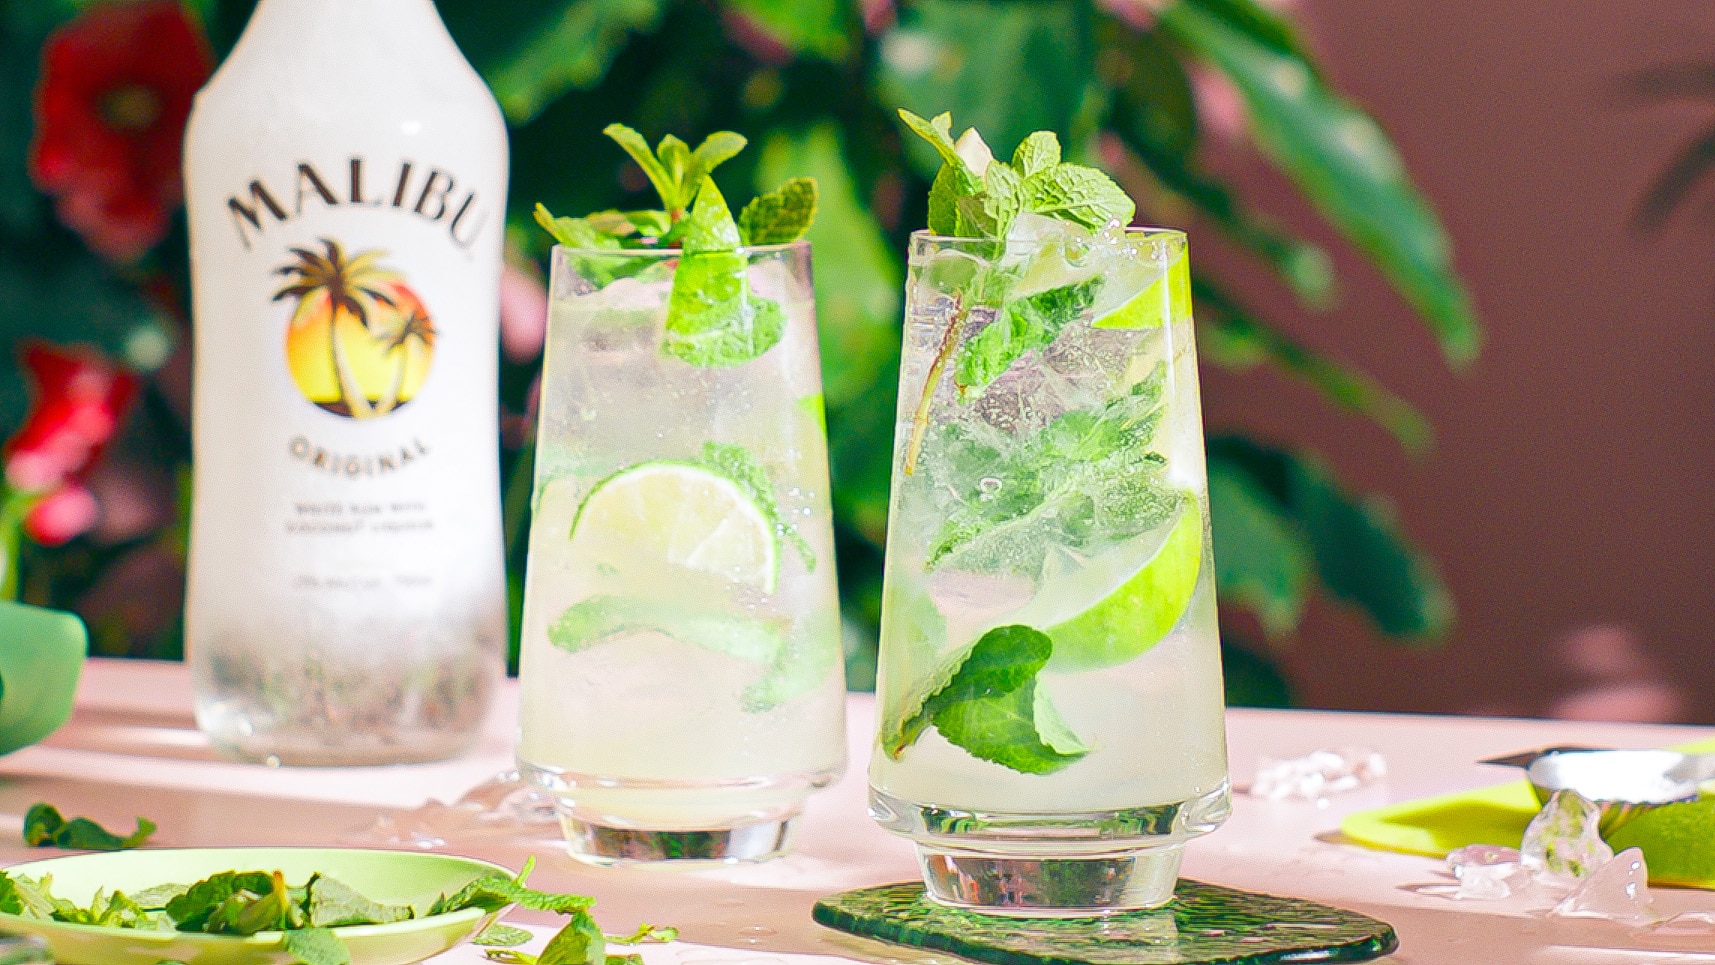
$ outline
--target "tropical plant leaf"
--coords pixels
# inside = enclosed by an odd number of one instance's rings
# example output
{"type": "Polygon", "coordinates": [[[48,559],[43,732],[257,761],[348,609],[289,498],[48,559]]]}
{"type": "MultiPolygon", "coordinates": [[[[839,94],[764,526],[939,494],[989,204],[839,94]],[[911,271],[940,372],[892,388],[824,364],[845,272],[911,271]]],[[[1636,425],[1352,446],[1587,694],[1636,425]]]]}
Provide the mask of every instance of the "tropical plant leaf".
{"type": "Polygon", "coordinates": [[[1208,485],[1217,589],[1224,604],[1236,604],[1254,612],[1268,634],[1284,634],[1297,628],[1313,581],[1313,558],[1303,536],[1280,503],[1248,471],[1244,464],[1221,458],[1219,451],[1211,447],[1208,463],[1208,485]]]}
{"type": "Polygon", "coordinates": [[[1468,362],[1477,352],[1481,336],[1469,298],[1451,265],[1450,243],[1438,220],[1412,184],[1391,142],[1371,118],[1326,88],[1305,60],[1263,43],[1195,3],[1181,2],[1162,9],[1159,22],[1175,39],[1212,63],[1232,81],[1248,106],[1252,132],[1259,147],[1289,176],[1332,223],[1371,257],[1396,288],[1433,327],[1449,360],[1456,364],[1468,362]]]}
{"type": "Polygon", "coordinates": [[[487,66],[484,74],[509,121],[521,125],[534,119],[545,107],[570,89],[589,89],[600,83],[613,59],[634,33],[650,33],[657,27],[668,0],[573,0],[561,3],[508,53],[487,66]]]}
{"type": "Polygon", "coordinates": [[[1293,705],[1293,692],[1289,682],[1274,663],[1265,656],[1266,650],[1238,641],[1230,630],[1223,628],[1221,646],[1225,703],[1230,707],[1288,708],[1293,705]]]}
{"type": "Polygon", "coordinates": [[[1273,10],[1254,0],[1182,0],[1202,9],[1255,41],[1281,53],[1301,59],[1314,70],[1314,66],[1293,25],[1273,10]]]}
{"type": "Polygon", "coordinates": [[[1685,146],[1652,182],[1633,218],[1634,226],[1641,230],[1656,230],[1663,226],[1676,209],[1680,207],[1690,193],[1715,167],[1715,128],[1710,128],[1685,146]]]}
{"type": "MultiPolygon", "coordinates": [[[[1431,643],[1445,634],[1455,618],[1452,600],[1429,559],[1408,541],[1389,507],[1376,496],[1360,497],[1343,489],[1324,462],[1310,455],[1271,448],[1240,437],[1228,436],[1209,440],[1210,487],[1213,503],[1216,471],[1247,475],[1256,488],[1251,493],[1271,496],[1283,516],[1293,522],[1311,551],[1320,582],[1332,595],[1364,611],[1384,634],[1431,643]]],[[[1217,568],[1220,560],[1220,518],[1217,510],[1215,521],[1217,568]]]]}
{"type": "MultiPolygon", "coordinates": [[[[1042,0],[1033,4],[992,0],[924,0],[902,10],[897,24],[880,39],[877,93],[886,106],[907,108],[927,117],[948,110],[963,125],[981,130],[998,156],[1006,157],[1031,131],[1052,130],[1068,145],[1092,75],[1094,60],[1091,5],[1075,0],[1042,0]]],[[[909,143],[908,156],[923,178],[933,178],[942,161],[927,144],[909,143]]]]}
{"type": "Polygon", "coordinates": [[[724,8],[745,17],[766,34],[792,52],[816,57],[837,63],[845,60],[851,50],[849,17],[855,4],[849,5],[841,0],[725,0],[724,8]]]}
{"type": "Polygon", "coordinates": [[[1330,306],[1335,298],[1332,261],[1321,247],[1298,238],[1241,205],[1228,188],[1204,172],[1193,157],[1198,130],[1190,81],[1178,56],[1160,32],[1127,33],[1109,42],[1121,56],[1110,60],[1126,65],[1123,76],[1116,78],[1109,116],[1109,126],[1151,172],[1164,190],[1191,204],[1216,227],[1263,258],[1287,282],[1301,302],[1316,309],[1330,306]]]}
{"type": "Polygon", "coordinates": [[[1365,373],[1353,370],[1287,336],[1261,321],[1215,284],[1202,278],[1194,278],[1192,286],[1198,310],[1199,347],[1204,357],[1228,369],[1243,371],[1266,361],[1313,386],[1340,407],[1369,418],[1386,429],[1411,453],[1426,451],[1433,444],[1433,428],[1427,418],[1413,405],[1392,393],[1365,373]]]}

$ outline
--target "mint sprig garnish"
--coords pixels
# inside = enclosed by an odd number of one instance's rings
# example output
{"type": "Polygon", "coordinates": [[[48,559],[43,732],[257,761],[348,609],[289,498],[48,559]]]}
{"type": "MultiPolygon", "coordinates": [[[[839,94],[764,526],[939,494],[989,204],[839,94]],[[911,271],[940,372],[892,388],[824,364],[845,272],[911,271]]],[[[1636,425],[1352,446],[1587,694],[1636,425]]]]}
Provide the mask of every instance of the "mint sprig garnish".
{"type": "Polygon", "coordinates": [[[805,235],[818,207],[815,180],[797,177],[752,200],[736,219],[710,174],[744,148],[747,139],[733,132],[715,132],[694,149],[675,136],[665,135],[653,150],[638,132],[622,124],[610,124],[603,132],[621,146],[641,168],[662,200],[662,211],[602,211],[583,218],[556,217],[539,203],[535,220],[561,245],[573,250],[577,271],[598,288],[643,270],[650,262],[623,253],[640,249],[681,249],[668,307],[664,351],[697,367],[730,367],[758,358],[780,341],[785,325],[785,313],[775,301],[751,292],[743,247],[791,243],[805,235]]]}
{"type": "Polygon", "coordinates": [[[989,630],[956,662],[939,687],[927,695],[896,726],[883,730],[882,749],[895,760],[932,725],[946,740],[977,757],[1021,773],[1043,775],[1060,771],[1085,756],[1090,750],[1066,726],[1038,684],[1037,676],[1053,654],[1049,636],[1026,625],[1008,625],[989,630]]]}
{"type": "MultiPolygon", "coordinates": [[[[1010,163],[997,159],[975,129],[968,129],[955,141],[951,136],[951,115],[945,112],[929,120],[902,108],[898,114],[907,127],[936,149],[943,162],[930,189],[927,226],[933,234],[990,241],[994,257],[1003,253],[1005,241],[1019,215],[1027,212],[1095,229],[1128,224],[1135,214],[1135,204],[1109,176],[1095,168],[1063,161],[1058,136],[1051,131],[1036,131],[1017,146],[1010,163]]],[[[1085,281],[1028,295],[1033,304],[1016,305],[1003,298],[998,306],[992,304],[996,292],[1004,293],[1010,280],[986,277],[1004,269],[988,264],[956,300],[940,350],[929,368],[905,451],[903,473],[915,473],[935,392],[975,308],[986,305],[997,310],[989,329],[1004,326],[1001,332],[970,340],[959,365],[958,384],[964,389],[984,387],[1026,352],[1050,345],[1061,329],[1093,304],[1096,281],[1085,281]]]]}

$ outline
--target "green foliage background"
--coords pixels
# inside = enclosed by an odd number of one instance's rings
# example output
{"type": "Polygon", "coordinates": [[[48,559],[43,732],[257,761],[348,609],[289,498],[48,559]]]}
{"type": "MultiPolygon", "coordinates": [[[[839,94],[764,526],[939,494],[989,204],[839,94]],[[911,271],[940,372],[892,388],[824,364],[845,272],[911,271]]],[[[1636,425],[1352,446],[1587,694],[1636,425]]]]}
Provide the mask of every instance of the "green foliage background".
{"type": "MultiPolygon", "coordinates": [[[[1255,0],[919,0],[895,6],[878,0],[442,0],[438,8],[464,52],[489,81],[512,126],[511,240],[516,258],[540,264],[547,242],[527,216],[537,201],[560,213],[646,206],[645,186],[599,129],[618,119],[654,139],[671,132],[692,143],[717,128],[745,133],[753,147],[719,172],[722,189],[740,198],[799,174],[819,179],[824,203],[812,232],[849,660],[854,686],[871,676],[898,357],[903,254],[909,230],[924,223],[926,189],[939,160],[896,125],[895,109],[953,113],[956,130],[976,125],[1000,155],[1036,128],[1057,131],[1072,158],[1110,168],[1140,200],[1140,221],[1192,220],[1192,233],[1220,232],[1256,255],[1309,308],[1333,310],[1336,281],[1328,252],[1287,231],[1199,163],[1204,130],[1191,76],[1202,70],[1242,98],[1253,144],[1401,292],[1457,365],[1475,354],[1479,333],[1443,232],[1381,128],[1329,85],[1290,23],[1255,0]]],[[[1234,434],[1210,438],[1210,482],[1219,587],[1227,611],[1250,610],[1269,636],[1290,634],[1312,593],[1323,591],[1368,614],[1381,632],[1401,641],[1435,640],[1452,621],[1451,601],[1428,561],[1403,537],[1383,499],[1350,492],[1317,456],[1234,434]]],[[[185,283],[182,227],[138,268],[118,270],[87,252],[30,186],[23,166],[38,48],[49,30],[84,5],[78,0],[0,0],[0,336],[93,342],[144,370],[160,363],[162,337],[184,338],[171,318],[138,294],[149,277],[185,283]]],[[[1221,279],[1199,270],[1194,291],[1204,361],[1238,371],[1269,364],[1316,385],[1332,403],[1376,420],[1414,452],[1431,440],[1423,416],[1367,376],[1294,340],[1228,292],[1221,279]]],[[[35,549],[26,561],[26,594],[68,606],[122,548],[79,544],[51,553],[35,549]]],[[[1237,703],[1283,703],[1289,694],[1259,641],[1241,641],[1227,628],[1229,689],[1237,703]]],[[[529,448],[504,453],[513,580],[521,578],[529,448]]],[[[137,419],[162,465],[188,460],[186,429],[156,400],[137,419]]],[[[195,0],[218,55],[231,48],[254,0],[195,0]]],[[[176,630],[143,636],[108,633],[108,650],[174,655],[176,630]]],[[[0,378],[0,428],[19,423],[26,398],[16,378],[0,378]]],[[[506,367],[504,400],[519,410],[536,365],[506,367]]]]}

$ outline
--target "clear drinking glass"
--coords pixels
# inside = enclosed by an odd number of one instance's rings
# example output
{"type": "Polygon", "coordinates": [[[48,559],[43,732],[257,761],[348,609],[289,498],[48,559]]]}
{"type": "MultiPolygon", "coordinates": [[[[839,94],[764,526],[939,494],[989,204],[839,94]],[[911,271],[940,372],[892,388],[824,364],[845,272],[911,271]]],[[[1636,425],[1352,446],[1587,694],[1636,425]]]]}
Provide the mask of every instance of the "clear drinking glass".
{"type": "Polygon", "coordinates": [[[522,635],[520,771],[556,796],[571,853],[587,861],[767,858],[787,848],[789,823],[808,794],[835,779],[844,768],[844,688],[821,388],[808,243],[707,254],[554,250],[522,635]]]}
{"type": "Polygon", "coordinates": [[[915,841],[929,894],[945,904],[1005,914],[1054,915],[1159,906],[1171,899],[1184,841],[1217,828],[1229,811],[1222,686],[1186,240],[1181,232],[1144,228],[1091,233],[1055,222],[1002,243],[916,234],[912,239],[885,578],[878,691],[880,727],[870,772],[871,812],[882,825],[915,841]]]}

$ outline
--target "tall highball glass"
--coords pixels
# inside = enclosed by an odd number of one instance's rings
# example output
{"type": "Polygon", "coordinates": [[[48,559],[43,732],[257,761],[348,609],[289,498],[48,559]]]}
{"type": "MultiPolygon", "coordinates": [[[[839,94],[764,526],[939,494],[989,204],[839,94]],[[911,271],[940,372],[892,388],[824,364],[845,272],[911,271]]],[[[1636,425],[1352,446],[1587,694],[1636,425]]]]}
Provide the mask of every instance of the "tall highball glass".
{"type": "Polygon", "coordinates": [[[1160,906],[1171,899],[1184,842],[1218,827],[1229,811],[1222,684],[1186,238],[1175,230],[1050,231],[1004,243],[917,234],[912,238],[886,564],[878,693],[880,724],[870,775],[871,812],[882,825],[915,841],[928,894],[944,904],[1007,915],[1071,915],[1160,906]]]}
{"type": "Polygon", "coordinates": [[[843,675],[809,245],[797,244],[683,256],[677,251],[554,251],[522,634],[520,770],[557,797],[570,852],[593,863],[682,859],[753,860],[780,854],[804,799],[844,770],[843,675]]]}

